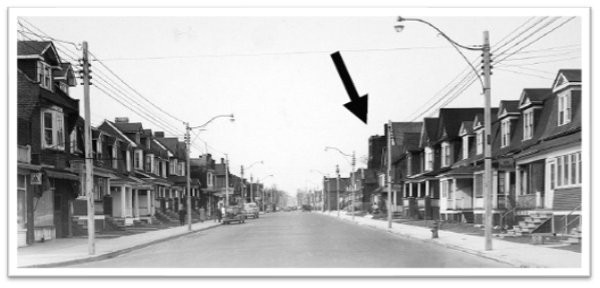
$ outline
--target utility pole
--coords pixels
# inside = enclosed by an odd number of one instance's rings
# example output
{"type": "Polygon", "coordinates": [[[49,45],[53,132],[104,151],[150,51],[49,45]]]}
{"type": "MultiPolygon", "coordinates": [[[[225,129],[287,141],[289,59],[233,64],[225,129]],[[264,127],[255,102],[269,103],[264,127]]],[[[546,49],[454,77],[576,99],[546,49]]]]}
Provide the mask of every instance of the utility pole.
{"type": "Polygon", "coordinates": [[[337,180],[336,189],[336,196],[337,210],[337,214],[338,218],[340,216],[339,207],[339,186],[340,178],[339,169],[339,165],[336,165],[337,180]]]}
{"type": "Polygon", "coordinates": [[[189,123],[185,123],[186,127],[185,141],[186,145],[186,172],[187,193],[186,197],[187,201],[186,205],[187,207],[188,231],[191,231],[192,218],[191,215],[191,200],[190,191],[191,187],[190,183],[191,181],[190,172],[191,174],[190,167],[190,147],[191,143],[190,134],[190,130],[189,123]]]}
{"type": "Polygon", "coordinates": [[[328,183],[329,182],[328,177],[324,176],[324,183],[325,185],[326,183],[323,195],[322,204],[322,211],[324,214],[325,210],[325,203],[326,199],[325,196],[327,193],[327,197],[329,196],[327,190],[328,192],[328,187],[326,186],[329,186],[328,183]]]}
{"type": "Polygon", "coordinates": [[[225,177],[226,195],[226,202],[224,206],[226,207],[229,206],[229,180],[228,161],[228,156],[229,155],[225,154],[226,159],[225,164],[225,177]]]}
{"type": "Polygon", "coordinates": [[[241,200],[239,204],[240,204],[242,207],[244,202],[245,204],[245,196],[246,198],[245,190],[244,175],[244,168],[242,164],[241,167],[241,184],[242,192],[241,190],[242,195],[241,200]]]}
{"type": "Polygon", "coordinates": [[[485,250],[487,251],[492,250],[492,227],[493,223],[492,208],[492,170],[491,147],[491,62],[489,32],[484,30],[483,35],[484,40],[483,49],[484,93],[485,102],[484,113],[485,146],[484,153],[484,166],[485,170],[484,177],[484,186],[485,230],[485,250]]]}
{"type": "Polygon", "coordinates": [[[391,176],[391,163],[392,159],[391,154],[391,141],[392,125],[391,121],[388,121],[387,142],[387,157],[388,161],[386,177],[388,197],[388,228],[392,228],[392,206],[391,199],[392,201],[391,194],[391,181],[392,183],[391,176]]]}
{"type": "Polygon", "coordinates": [[[250,175],[250,201],[248,202],[253,202],[254,198],[253,193],[253,177],[251,173],[250,175]]]}
{"type": "Polygon", "coordinates": [[[91,120],[90,99],[90,77],[88,44],[85,40],[83,43],[83,69],[84,91],[85,122],[84,126],[85,130],[84,132],[85,148],[85,185],[84,185],[87,198],[88,248],[89,255],[95,255],[95,243],[94,200],[92,178],[93,165],[92,160],[91,120]]]}
{"type": "Polygon", "coordinates": [[[355,196],[356,187],[355,184],[355,173],[355,151],[353,151],[352,158],[352,186],[351,184],[352,192],[352,199],[351,203],[352,207],[351,212],[352,210],[352,220],[354,220],[355,214],[354,216],[355,196]]]}

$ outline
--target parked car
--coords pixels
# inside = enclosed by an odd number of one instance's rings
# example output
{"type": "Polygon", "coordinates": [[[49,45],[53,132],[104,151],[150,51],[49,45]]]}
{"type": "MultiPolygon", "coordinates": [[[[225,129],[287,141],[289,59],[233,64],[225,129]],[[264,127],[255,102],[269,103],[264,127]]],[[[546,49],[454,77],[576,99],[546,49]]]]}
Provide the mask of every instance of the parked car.
{"type": "Polygon", "coordinates": [[[244,217],[246,218],[251,217],[255,218],[259,218],[259,208],[257,204],[252,202],[250,203],[245,203],[244,206],[244,217]]]}
{"type": "Polygon", "coordinates": [[[225,214],[223,218],[223,224],[229,224],[232,222],[237,222],[241,224],[245,223],[245,218],[244,211],[241,207],[237,206],[231,206],[227,208],[226,209],[225,214]]]}

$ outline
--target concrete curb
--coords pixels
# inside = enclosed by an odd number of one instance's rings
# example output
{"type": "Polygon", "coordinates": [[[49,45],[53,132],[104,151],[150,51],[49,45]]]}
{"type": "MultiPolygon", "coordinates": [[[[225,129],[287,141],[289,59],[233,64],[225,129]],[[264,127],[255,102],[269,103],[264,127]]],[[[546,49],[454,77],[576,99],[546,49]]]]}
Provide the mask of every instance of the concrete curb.
{"type": "MultiPolygon", "coordinates": [[[[550,268],[545,266],[536,264],[523,262],[516,260],[502,258],[491,255],[486,254],[480,251],[478,251],[451,244],[441,243],[438,241],[431,239],[424,239],[411,236],[411,235],[391,230],[388,228],[383,229],[375,225],[369,224],[359,223],[358,221],[344,218],[338,218],[341,220],[357,224],[358,225],[363,226],[377,230],[382,231],[401,236],[408,239],[416,240],[436,245],[442,247],[454,250],[473,255],[495,261],[501,263],[513,266],[516,268],[550,268]]],[[[323,214],[332,217],[331,215],[323,214]]]]}
{"type": "Polygon", "coordinates": [[[32,265],[17,267],[20,268],[53,268],[65,266],[85,263],[92,262],[114,258],[118,256],[148,247],[152,245],[182,237],[190,235],[207,230],[221,226],[221,223],[216,225],[210,226],[202,228],[192,231],[155,240],[124,249],[103,254],[84,258],[65,261],[53,263],[32,265]]]}

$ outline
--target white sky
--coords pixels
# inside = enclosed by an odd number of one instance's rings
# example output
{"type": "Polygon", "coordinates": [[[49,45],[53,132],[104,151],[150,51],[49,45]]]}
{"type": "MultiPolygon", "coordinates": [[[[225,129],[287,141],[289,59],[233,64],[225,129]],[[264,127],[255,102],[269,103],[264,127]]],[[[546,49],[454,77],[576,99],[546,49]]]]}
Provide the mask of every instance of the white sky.
{"type": "MultiPolygon", "coordinates": [[[[350,172],[350,164],[336,151],[324,151],[325,146],[336,147],[349,154],[356,150],[357,159],[367,155],[369,135],[383,134],[383,124],[389,121],[410,121],[410,116],[451,82],[468,67],[464,59],[434,30],[420,23],[406,21],[403,33],[395,32],[396,16],[417,17],[431,22],[462,45],[482,45],[483,30],[488,30],[493,45],[535,16],[526,26],[540,20],[544,21],[523,35],[531,33],[548,21],[543,16],[563,16],[509,51],[507,55],[565,21],[582,10],[502,9],[476,11],[456,8],[423,10],[391,9],[373,12],[359,9],[349,11],[350,16],[333,9],[306,11],[248,11],[244,12],[195,10],[179,11],[170,10],[159,18],[162,8],[146,11],[119,10],[120,17],[105,17],[116,13],[98,9],[86,17],[54,16],[49,15],[68,15],[74,11],[36,10],[35,15],[22,17],[53,38],[79,43],[87,40],[91,52],[128,84],[157,106],[194,126],[200,125],[218,114],[235,114],[235,123],[220,118],[208,125],[199,138],[208,143],[208,151],[217,159],[228,153],[233,172],[239,175],[239,168],[263,160],[265,165],[256,164],[248,172],[258,179],[274,174],[263,182],[274,184],[293,195],[297,189],[320,187],[321,174],[309,171],[314,168],[333,176],[338,163],[344,177],[350,172]],[[369,94],[368,126],[343,107],[349,99],[329,55],[340,50],[359,95],[369,94]]],[[[503,64],[518,65],[561,60],[554,62],[501,69],[498,64],[492,75],[492,105],[496,108],[500,100],[517,100],[523,88],[549,88],[559,68],[582,68],[582,18],[576,18],[522,51],[546,49],[536,53],[517,53],[503,64]]],[[[126,115],[133,122],[142,122],[147,130],[165,131],[111,99],[94,87],[92,92],[92,123],[97,124],[104,120],[126,115]]],[[[482,107],[481,86],[476,82],[446,107],[482,107]]],[[[155,109],[148,109],[178,128],[179,137],[183,135],[184,125],[155,109]]],[[[93,77],[111,75],[100,64],[93,63],[93,77]]],[[[197,140],[192,150],[192,158],[202,154],[205,144],[197,140]]],[[[83,86],[78,86],[71,91],[73,98],[82,98],[83,86]]],[[[462,50],[473,61],[481,53],[462,50]]],[[[59,49],[82,53],[71,46],[58,45],[59,49]]],[[[145,106],[152,107],[133,93],[127,93],[145,106]]],[[[522,37],[507,45],[501,51],[520,41],[522,37]]]]}

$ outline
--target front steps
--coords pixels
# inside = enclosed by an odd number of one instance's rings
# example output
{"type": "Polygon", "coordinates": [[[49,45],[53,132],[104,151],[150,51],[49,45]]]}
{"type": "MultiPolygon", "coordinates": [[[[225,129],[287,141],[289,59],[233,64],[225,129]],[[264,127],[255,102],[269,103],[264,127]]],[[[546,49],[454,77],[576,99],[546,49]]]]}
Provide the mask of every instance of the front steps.
{"type": "Polygon", "coordinates": [[[528,217],[525,217],[523,221],[519,221],[518,225],[513,226],[513,229],[508,230],[504,236],[518,236],[529,235],[535,230],[548,220],[548,219],[552,217],[552,212],[536,211],[531,211],[528,217]]]}

